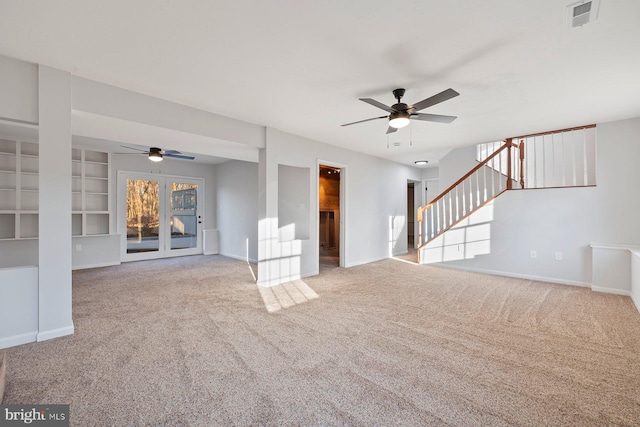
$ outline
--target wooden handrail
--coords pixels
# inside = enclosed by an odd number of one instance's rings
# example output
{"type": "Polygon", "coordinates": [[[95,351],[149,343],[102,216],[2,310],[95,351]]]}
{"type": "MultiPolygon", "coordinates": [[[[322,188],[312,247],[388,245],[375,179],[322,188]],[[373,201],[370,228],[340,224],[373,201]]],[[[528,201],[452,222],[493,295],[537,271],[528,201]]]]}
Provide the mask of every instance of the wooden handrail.
{"type": "Polygon", "coordinates": [[[477,165],[461,178],[449,187],[430,202],[425,206],[424,210],[427,210],[430,206],[434,204],[471,175],[485,165],[505,149],[513,145],[513,144],[510,138],[509,140],[505,140],[505,144],[503,145],[484,160],[477,165]]]}
{"type": "Polygon", "coordinates": [[[566,132],[585,129],[592,128],[596,127],[596,124],[589,124],[591,125],[587,125],[569,128],[551,131],[549,131],[538,133],[513,137],[513,139],[521,139],[540,136],[557,133],[566,132]]]}

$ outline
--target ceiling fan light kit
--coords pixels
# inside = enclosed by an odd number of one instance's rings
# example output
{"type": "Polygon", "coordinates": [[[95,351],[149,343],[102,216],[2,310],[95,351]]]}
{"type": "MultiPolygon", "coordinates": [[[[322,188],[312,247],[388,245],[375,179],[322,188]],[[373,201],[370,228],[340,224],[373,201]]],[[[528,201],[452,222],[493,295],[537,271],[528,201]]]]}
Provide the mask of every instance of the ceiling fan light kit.
{"type": "Polygon", "coordinates": [[[389,120],[389,126],[386,133],[388,134],[394,132],[398,129],[407,126],[412,118],[417,120],[441,123],[450,123],[458,117],[454,116],[448,116],[433,114],[424,114],[417,112],[423,109],[440,103],[455,97],[459,95],[459,93],[450,88],[433,96],[411,105],[400,102],[405,92],[404,88],[393,89],[393,94],[398,102],[391,107],[370,98],[360,98],[359,100],[381,109],[387,111],[390,115],[371,118],[341,125],[347,126],[374,120],[386,118],[389,120]]]}
{"type": "Polygon", "coordinates": [[[163,155],[161,149],[156,147],[151,147],[149,151],[148,157],[151,161],[155,162],[159,162],[163,160],[163,155]]]}
{"type": "Polygon", "coordinates": [[[187,160],[193,160],[196,158],[194,156],[184,155],[180,152],[175,150],[164,150],[158,147],[150,147],[148,151],[132,147],[121,145],[121,147],[131,150],[139,151],[136,153],[114,153],[117,154],[147,154],[149,160],[154,162],[158,162],[162,161],[164,157],[187,160]]]}
{"type": "Polygon", "coordinates": [[[410,114],[405,111],[399,111],[391,113],[389,122],[389,126],[397,129],[405,127],[410,123],[410,114]]]}

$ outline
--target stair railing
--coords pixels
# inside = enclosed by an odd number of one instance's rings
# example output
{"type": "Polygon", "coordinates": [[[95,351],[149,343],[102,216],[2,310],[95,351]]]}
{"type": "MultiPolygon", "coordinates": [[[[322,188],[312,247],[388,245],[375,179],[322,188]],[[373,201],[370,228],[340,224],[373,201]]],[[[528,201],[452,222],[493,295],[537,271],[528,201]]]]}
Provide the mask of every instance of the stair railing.
{"type": "Polygon", "coordinates": [[[514,189],[514,185],[519,184],[524,189],[524,144],[514,143],[511,137],[500,147],[461,178],[427,204],[417,208],[418,228],[418,249],[422,248],[426,243],[453,227],[473,212],[491,201],[505,191],[514,189]]]}
{"type": "MultiPolygon", "coordinates": [[[[493,200],[507,190],[522,189],[575,187],[595,186],[595,124],[577,127],[527,135],[506,139],[503,144],[452,185],[424,206],[417,207],[418,233],[418,255],[427,243],[455,226],[475,211],[493,200]]],[[[495,149],[494,143],[487,143],[487,151],[495,149]]]]}

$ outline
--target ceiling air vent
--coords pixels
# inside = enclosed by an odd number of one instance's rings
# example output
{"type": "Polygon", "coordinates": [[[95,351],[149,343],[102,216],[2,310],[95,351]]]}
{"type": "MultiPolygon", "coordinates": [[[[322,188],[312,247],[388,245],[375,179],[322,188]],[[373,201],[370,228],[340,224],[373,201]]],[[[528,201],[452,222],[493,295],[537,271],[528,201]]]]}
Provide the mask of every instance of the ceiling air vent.
{"type": "Polygon", "coordinates": [[[567,23],[569,27],[580,27],[596,19],[599,4],[599,0],[593,0],[589,1],[583,1],[567,6],[567,23]]]}

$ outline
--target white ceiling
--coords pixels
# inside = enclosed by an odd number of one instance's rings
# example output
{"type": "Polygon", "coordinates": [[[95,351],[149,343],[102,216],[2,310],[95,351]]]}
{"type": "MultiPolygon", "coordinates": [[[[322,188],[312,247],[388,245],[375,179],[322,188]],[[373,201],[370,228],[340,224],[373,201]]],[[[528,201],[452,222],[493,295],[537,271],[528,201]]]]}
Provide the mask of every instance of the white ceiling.
{"type": "Polygon", "coordinates": [[[435,160],[450,148],[523,134],[640,116],[640,0],[601,0],[597,20],[577,29],[566,26],[566,8],[573,0],[401,0],[273,0],[269,1],[155,0],[66,1],[0,0],[0,51],[2,55],[67,70],[73,74],[358,151],[408,164],[420,158],[435,160]],[[462,95],[422,112],[459,116],[451,125],[417,122],[387,138],[385,119],[342,128],[340,124],[385,114],[380,110],[357,99],[368,96],[388,105],[395,103],[390,91],[398,86],[408,89],[403,101],[411,104],[451,87],[462,95]]]}

